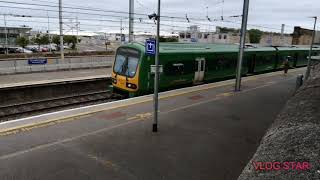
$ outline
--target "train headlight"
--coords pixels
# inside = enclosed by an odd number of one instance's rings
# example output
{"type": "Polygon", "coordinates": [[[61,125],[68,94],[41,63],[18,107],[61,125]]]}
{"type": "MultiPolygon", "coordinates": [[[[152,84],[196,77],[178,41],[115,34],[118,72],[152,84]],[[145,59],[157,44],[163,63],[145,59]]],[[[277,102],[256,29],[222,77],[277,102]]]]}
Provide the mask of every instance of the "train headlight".
{"type": "Polygon", "coordinates": [[[126,86],[131,89],[137,89],[137,85],[130,83],[126,83],[126,86]]]}
{"type": "Polygon", "coordinates": [[[115,84],[117,84],[117,79],[112,79],[112,82],[115,84]]]}

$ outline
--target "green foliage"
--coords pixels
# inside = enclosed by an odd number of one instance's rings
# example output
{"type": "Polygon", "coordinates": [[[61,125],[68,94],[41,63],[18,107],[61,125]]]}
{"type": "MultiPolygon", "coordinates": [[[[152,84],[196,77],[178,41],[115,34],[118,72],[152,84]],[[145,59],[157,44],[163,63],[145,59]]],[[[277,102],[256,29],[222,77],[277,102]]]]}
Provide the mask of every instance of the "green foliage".
{"type": "Polygon", "coordinates": [[[176,37],[159,37],[159,42],[178,42],[178,38],[176,37]]]}
{"type": "Polygon", "coordinates": [[[25,48],[29,43],[29,39],[25,37],[21,36],[22,37],[18,37],[16,41],[17,45],[22,46],[20,47],[25,48]]]}
{"type": "Polygon", "coordinates": [[[250,43],[259,43],[262,35],[263,33],[263,32],[257,29],[251,29],[247,32],[249,33],[250,43]]]}
{"type": "Polygon", "coordinates": [[[49,42],[49,37],[50,36],[46,35],[37,34],[36,36],[32,38],[32,42],[35,44],[36,44],[40,47],[42,45],[49,44],[50,40],[49,42]]]}
{"type": "Polygon", "coordinates": [[[231,28],[224,27],[220,27],[220,33],[230,33],[228,32],[234,33],[238,33],[239,31],[239,29],[231,28]]]}
{"type": "Polygon", "coordinates": [[[78,40],[76,36],[75,36],[68,35],[64,36],[64,43],[67,43],[69,47],[70,44],[72,44],[71,47],[73,49],[77,48],[76,47],[77,42],[78,44],[78,40]]]}
{"type": "MultiPolygon", "coordinates": [[[[64,45],[65,43],[69,46],[71,43],[71,48],[74,49],[75,49],[77,44],[79,44],[77,43],[82,41],[79,38],[78,40],[76,36],[68,35],[66,35],[63,37],[64,41],[64,45]]],[[[59,47],[60,43],[60,37],[59,35],[55,35],[54,37],[53,35],[52,42],[55,44],[59,47]]]]}
{"type": "Polygon", "coordinates": [[[58,46],[60,43],[60,36],[56,35],[55,34],[52,38],[52,42],[58,46]]]}

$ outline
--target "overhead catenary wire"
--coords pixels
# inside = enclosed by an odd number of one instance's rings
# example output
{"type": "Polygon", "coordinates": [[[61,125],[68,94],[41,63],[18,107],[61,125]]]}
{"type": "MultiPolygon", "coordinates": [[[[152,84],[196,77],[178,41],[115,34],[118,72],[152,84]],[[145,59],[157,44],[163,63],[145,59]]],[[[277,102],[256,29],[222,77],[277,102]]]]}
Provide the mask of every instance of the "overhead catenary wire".
{"type": "MultiPolygon", "coordinates": [[[[118,20],[111,20],[95,19],[91,19],[85,18],[87,19],[79,18],[79,20],[86,20],[102,21],[117,22],[121,22],[118,20]]],[[[251,24],[247,24],[250,26],[263,28],[277,30],[282,30],[279,28],[275,28],[258,25],[251,24]]],[[[15,8],[20,9],[37,10],[42,10],[44,9],[30,8],[16,7],[12,7],[4,6],[0,5],[0,7],[15,8]]],[[[225,22],[235,24],[240,24],[240,22],[235,22],[227,20],[213,20],[216,22],[225,22]]],[[[196,23],[192,23],[192,24],[197,25],[207,25],[207,23],[205,22],[202,23],[200,22],[196,23]]],[[[47,18],[47,16],[42,16],[42,17],[38,15],[39,16],[32,16],[35,18],[47,18]]],[[[188,22],[183,21],[179,21],[175,20],[174,22],[178,22],[187,24],[188,22]]],[[[140,19],[139,17],[139,22],[137,23],[147,24],[151,24],[153,23],[148,23],[140,22],[141,17],[140,19]]],[[[47,10],[45,11],[57,12],[57,10],[47,10]]],[[[76,12],[70,12],[64,11],[67,13],[78,13],[76,12]]],[[[168,24],[164,24],[164,26],[171,26],[168,24]]],[[[118,18],[124,16],[114,16],[116,17],[118,18]]],[[[162,21],[168,22],[169,20],[164,20],[162,21]]],[[[103,16],[110,17],[109,15],[105,15],[103,16]]],[[[56,17],[52,17],[52,16],[49,18],[58,18],[56,17]]],[[[149,21],[146,17],[145,20],[149,21]]],[[[170,23],[171,21],[172,23],[172,19],[170,19],[170,23]]],[[[63,18],[66,19],[71,19],[69,18],[63,18]]],[[[100,16],[101,16],[101,14],[97,14],[100,16]]],[[[115,17],[113,16],[111,16],[111,17],[115,17]]],[[[86,12],[85,14],[87,14],[86,12]]]]}
{"type": "MultiPolygon", "coordinates": [[[[88,21],[92,21],[107,22],[114,22],[119,23],[122,21],[120,20],[104,19],[99,19],[83,18],[78,18],[78,20],[88,21]]],[[[164,26],[173,27],[180,27],[185,28],[185,26],[180,26],[168,24],[161,23],[163,24],[160,25],[164,26]]],[[[153,23],[149,22],[145,22],[135,21],[135,23],[143,24],[148,25],[153,25],[153,23]]],[[[38,16],[32,16],[32,18],[37,18],[46,19],[49,17],[47,16],[42,16],[36,15],[38,16]]],[[[56,16],[48,16],[53,19],[58,19],[58,17],[56,16]]],[[[66,17],[62,19],[66,20],[73,19],[75,18],[70,18],[69,18],[66,17]]]]}
{"type": "MultiPolygon", "coordinates": [[[[110,15],[98,14],[88,13],[80,12],[82,13],[76,12],[63,11],[63,12],[71,14],[75,14],[75,13],[87,15],[93,15],[97,16],[112,17],[117,18],[121,19],[120,18],[124,19],[127,17],[115,15],[110,15]]],[[[11,8],[21,9],[30,10],[48,11],[53,12],[59,12],[56,10],[51,10],[49,9],[47,10],[35,8],[30,8],[20,7],[16,7],[6,6],[0,5],[0,7],[11,8]]],[[[144,19],[148,20],[147,18],[139,18],[138,18],[140,22],[142,20],[140,19],[144,19]]],[[[186,22],[184,21],[175,21],[178,22],[186,22]]],[[[168,20],[162,20],[165,21],[170,21],[168,20]]],[[[197,24],[199,24],[198,22],[197,24]]]]}
{"type": "MultiPolygon", "coordinates": [[[[92,13],[87,12],[69,11],[64,10],[63,12],[69,14],[75,13],[79,14],[97,16],[107,17],[118,18],[125,18],[125,16],[115,15],[110,14],[92,13]]],[[[66,8],[73,9],[89,11],[98,11],[106,13],[113,13],[124,14],[124,12],[127,16],[127,12],[119,11],[115,11],[105,10],[97,8],[68,7],[66,8]]],[[[58,7],[54,5],[40,4],[36,3],[14,2],[0,0],[0,2],[5,3],[16,4],[34,6],[49,7],[54,8],[58,7]]],[[[186,18],[187,17],[169,16],[160,16],[170,18],[169,20],[163,19],[162,20],[166,22],[167,21],[174,22],[178,22],[182,24],[187,24],[188,22],[186,18]],[[181,19],[180,21],[177,19],[181,19]]],[[[57,10],[47,9],[33,8],[19,7],[7,6],[1,5],[0,7],[13,8],[19,9],[38,10],[54,12],[57,12],[57,10]]],[[[202,18],[196,18],[188,17],[189,21],[191,20],[195,20],[198,22],[193,22],[191,21],[192,24],[202,26],[206,25],[209,23],[205,23],[206,19],[202,18]]],[[[247,24],[251,27],[255,27],[267,29],[280,31],[282,29],[278,28],[268,27],[260,25],[252,24],[247,24]]],[[[226,22],[232,24],[240,24],[240,22],[235,22],[224,19],[225,20],[219,20],[218,18],[214,18],[213,21],[216,22],[226,22]]],[[[139,21],[144,20],[148,21],[148,20],[145,16],[144,18],[138,17],[139,21]]],[[[146,14],[140,13],[135,13],[135,15],[146,16],[146,14]]],[[[96,21],[100,21],[102,20],[93,19],[89,19],[92,20],[96,21]]],[[[109,20],[109,22],[113,22],[111,21],[118,22],[115,20],[109,20]]],[[[171,26],[167,24],[166,24],[165,26],[171,26]]],[[[151,23],[146,23],[149,24],[151,23]]]]}
{"type": "MultiPolygon", "coordinates": [[[[65,6],[62,8],[67,9],[77,10],[94,11],[98,11],[106,13],[111,13],[124,14],[128,14],[128,12],[123,11],[105,10],[100,9],[76,7],[65,6]]],[[[18,2],[6,1],[0,0],[0,3],[24,5],[35,6],[45,7],[50,8],[58,8],[58,6],[56,5],[44,4],[32,3],[18,2]]],[[[66,12],[69,13],[81,13],[89,15],[106,15],[104,14],[91,13],[75,12],[66,12]]],[[[161,18],[170,18],[185,19],[184,17],[172,16],[161,16],[161,18]]],[[[142,16],[146,16],[149,14],[139,13],[133,13],[135,15],[142,16]]],[[[122,16],[116,16],[118,17],[124,17],[122,16]]],[[[195,20],[199,20],[199,18],[197,19],[193,19],[195,20]]],[[[42,10],[44,9],[40,9],[38,10],[42,10]]],[[[108,15],[108,16],[112,16],[111,15],[108,15]]],[[[115,16],[116,15],[112,15],[113,16],[115,16]]],[[[8,5],[7,7],[9,7],[8,5]]],[[[63,12],[65,12],[64,10],[63,12]]],[[[191,17],[190,19],[192,19],[191,17]]],[[[202,20],[204,20],[203,18],[202,20]]]]}
{"type": "MultiPolygon", "coordinates": [[[[121,26],[117,25],[112,25],[96,24],[86,24],[82,23],[81,25],[87,27],[107,27],[105,28],[112,27],[118,28],[121,26]]],[[[39,24],[47,24],[47,22],[45,21],[37,21],[31,20],[27,21],[23,20],[6,20],[9,22],[21,22],[25,23],[32,22],[39,24]]],[[[138,27],[135,29],[148,30],[153,30],[151,29],[155,27],[138,27]]],[[[181,27],[180,29],[176,29],[179,30],[184,30],[185,27],[181,27]]],[[[43,26],[41,27],[47,28],[47,26],[43,26]]],[[[129,28],[126,26],[124,26],[124,28],[129,28]]],[[[58,25],[59,24],[56,24],[56,28],[58,25]]]]}

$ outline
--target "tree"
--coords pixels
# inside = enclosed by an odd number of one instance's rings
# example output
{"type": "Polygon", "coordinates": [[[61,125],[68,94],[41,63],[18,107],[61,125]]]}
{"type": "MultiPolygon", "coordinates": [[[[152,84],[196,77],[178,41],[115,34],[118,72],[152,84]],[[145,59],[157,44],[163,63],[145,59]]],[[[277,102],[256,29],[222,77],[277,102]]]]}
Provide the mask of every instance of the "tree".
{"type": "Polygon", "coordinates": [[[251,29],[247,32],[249,33],[250,43],[260,43],[261,35],[262,37],[263,32],[257,29],[251,29]]]}
{"type": "Polygon", "coordinates": [[[44,44],[49,44],[50,42],[50,40],[48,34],[44,35],[42,35],[40,39],[42,45],[43,44],[46,45],[44,44]]]}
{"type": "Polygon", "coordinates": [[[17,45],[22,46],[20,47],[25,48],[29,43],[29,39],[25,37],[21,36],[19,37],[18,37],[16,41],[17,45]]]}
{"type": "Polygon", "coordinates": [[[176,37],[164,37],[160,36],[159,38],[159,42],[178,42],[178,38],[176,37]]]}
{"type": "Polygon", "coordinates": [[[56,43],[57,48],[59,46],[60,42],[60,36],[59,35],[55,35],[52,37],[52,41],[55,45],[56,43]]]}
{"type": "MultiPolygon", "coordinates": [[[[71,47],[73,49],[75,49],[77,44],[82,40],[79,39],[75,36],[68,35],[64,35],[63,37],[64,41],[64,45],[65,43],[69,46],[71,44],[72,44],[71,47]]],[[[54,37],[53,35],[52,41],[55,45],[56,44],[57,47],[59,47],[60,43],[60,37],[59,35],[55,35],[54,37]]]]}
{"type": "Polygon", "coordinates": [[[78,44],[78,38],[75,36],[68,35],[64,36],[64,43],[67,43],[69,47],[70,44],[72,44],[71,47],[73,50],[76,49],[76,44],[78,44]]]}
{"type": "Polygon", "coordinates": [[[40,50],[40,46],[45,44],[49,44],[50,40],[49,42],[49,37],[50,36],[46,35],[37,34],[36,36],[32,38],[32,41],[33,43],[38,45],[39,47],[40,50]]]}
{"type": "Polygon", "coordinates": [[[223,27],[218,28],[220,29],[220,33],[238,33],[239,31],[239,29],[231,28],[223,27]]]}

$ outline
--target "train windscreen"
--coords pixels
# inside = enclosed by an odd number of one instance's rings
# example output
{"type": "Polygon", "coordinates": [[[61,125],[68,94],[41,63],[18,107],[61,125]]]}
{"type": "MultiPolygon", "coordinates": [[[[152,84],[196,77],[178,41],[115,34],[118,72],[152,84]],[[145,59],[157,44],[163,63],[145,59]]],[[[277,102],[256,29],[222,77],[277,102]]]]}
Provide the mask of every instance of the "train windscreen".
{"type": "Polygon", "coordinates": [[[115,61],[114,68],[113,70],[116,74],[130,77],[134,77],[136,73],[139,61],[140,54],[139,51],[133,49],[123,48],[119,48],[117,52],[115,61]]]}

